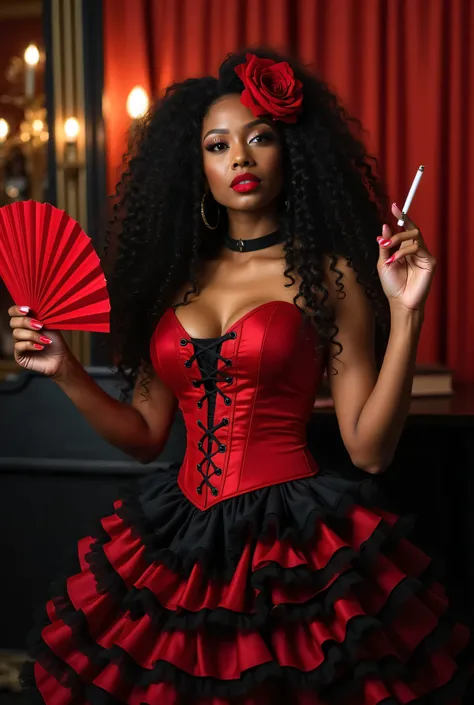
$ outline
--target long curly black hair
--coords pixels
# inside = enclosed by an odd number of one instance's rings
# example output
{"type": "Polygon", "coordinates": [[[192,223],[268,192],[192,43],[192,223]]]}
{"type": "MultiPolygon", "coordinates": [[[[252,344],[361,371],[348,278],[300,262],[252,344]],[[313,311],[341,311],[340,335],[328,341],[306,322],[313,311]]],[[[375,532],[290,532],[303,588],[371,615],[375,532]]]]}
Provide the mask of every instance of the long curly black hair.
{"type": "MultiPolygon", "coordinates": [[[[136,142],[125,158],[125,168],[115,196],[114,214],[107,237],[105,265],[111,301],[111,331],[114,362],[129,389],[134,385],[140,368],[150,365],[149,343],[157,322],[185,284],[191,282],[190,292],[199,292],[200,267],[207,258],[216,256],[228,224],[224,217],[216,231],[206,229],[201,219],[200,206],[205,187],[201,141],[202,121],[213,102],[223,95],[242,92],[243,85],[234,70],[234,66],[244,62],[247,51],[228,55],[220,68],[218,77],[195,78],[171,85],[143,119],[139,128],[136,142]]],[[[387,306],[376,270],[378,251],[376,240],[387,212],[387,199],[376,170],[376,160],[367,154],[360,122],[350,116],[326,83],[290,59],[295,75],[303,83],[304,109],[295,124],[281,124],[281,139],[284,164],[284,184],[280,202],[288,202],[288,208],[282,208],[280,225],[285,235],[286,275],[293,284],[292,273],[298,272],[302,282],[294,304],[301,298],[310,310],[322,344],[327,350],[329,341],[337,342],[337,330],[325,285],[325,264],[329,256],[340,296],[345,296],[343,274],[336,266],[340,256],[346,259],[373,303],[382,343],[386,336],[387,306]]],[[[251,53],[278,61],[289,60],[270,50],[251,48],[251,53]]]]}

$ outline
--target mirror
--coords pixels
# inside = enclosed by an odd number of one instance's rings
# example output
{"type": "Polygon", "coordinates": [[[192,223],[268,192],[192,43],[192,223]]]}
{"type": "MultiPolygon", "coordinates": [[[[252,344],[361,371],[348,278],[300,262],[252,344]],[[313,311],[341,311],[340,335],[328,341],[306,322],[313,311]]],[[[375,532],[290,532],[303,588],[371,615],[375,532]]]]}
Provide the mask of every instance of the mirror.
{"type": "MultiPolygon", "coordinates": [[[[9,0],[0,0],[0,27],[2,40],[0,44],[0,206],[26,199],[41,201],[46,200],[47,180],[47,159],[49,135],[45,95],[45,61],[42,18],[42,3],[36,0],[17,2],[9,0]]],[[[13,361],[13,344],[7,311],[12,302],[6,287],[0,279],[0,361],[13,361]]]]}

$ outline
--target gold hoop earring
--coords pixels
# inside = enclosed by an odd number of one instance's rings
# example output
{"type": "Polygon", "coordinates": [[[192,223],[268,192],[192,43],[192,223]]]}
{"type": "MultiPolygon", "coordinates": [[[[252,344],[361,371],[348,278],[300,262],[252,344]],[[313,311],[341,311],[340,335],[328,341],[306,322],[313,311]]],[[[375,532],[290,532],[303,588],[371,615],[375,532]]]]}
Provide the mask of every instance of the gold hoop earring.
{"type": "Polygon", "coordinates": [[[210,225],[206,217],[205,212],[204,206],[206,197],[208,193],[209,192],[205,192],[201,200],[201,216],[204,223],[207,228],[211,230],[216,230],[219,225],[220,221],[220,215],[219,206],[218,209],[218,217],[217,224],[214,226],[210,225]]]}

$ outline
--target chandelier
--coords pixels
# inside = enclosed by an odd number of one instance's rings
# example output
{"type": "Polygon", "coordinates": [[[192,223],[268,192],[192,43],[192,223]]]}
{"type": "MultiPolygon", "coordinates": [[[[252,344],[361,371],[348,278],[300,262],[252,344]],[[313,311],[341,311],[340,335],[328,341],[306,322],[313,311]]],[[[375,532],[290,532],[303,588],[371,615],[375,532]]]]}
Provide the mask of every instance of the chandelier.
{"type": "Polygon", "coordinates": [[[10,89],[7,93],[0,95],[0,145],[29,144],[33,147],[38,147],[47,142],[49,135],[48,131],[46,110],[44,106],[44,94],[37,89],[39,73],[44,65],[44,56],[35,44],[30,44],[26,48],[22,57],[15,56],[10,59],[5,73],[10,89]],[[19,129],[14,129],[2,115],[2,105],[11,105],[23,111],[23,118],[19,125],[19,129]]]}

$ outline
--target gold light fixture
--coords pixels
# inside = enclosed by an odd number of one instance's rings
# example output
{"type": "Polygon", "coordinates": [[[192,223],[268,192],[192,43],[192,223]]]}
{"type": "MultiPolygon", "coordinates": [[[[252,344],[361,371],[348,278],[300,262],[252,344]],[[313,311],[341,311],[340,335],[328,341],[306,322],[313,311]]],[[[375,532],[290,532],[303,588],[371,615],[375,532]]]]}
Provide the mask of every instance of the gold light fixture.
{"type": "Polygon", "coordinates": [[[35,44],[29,44],[24,53],[25,67],[25,96],[30,99],[35,95],[35,78],[36,68],[40,59],[40,54],[38,48],[35,44]]]}
{"type": "Polygon", "coordinates": [[[70,166],[76,166],[77,160],[77,141],[80,131],[80,125],[78,119],[75,117],[70,117],[65,120],[64,125],[65,149],[65,163],[70,166]]]}
{"type": "Polygon", "coordinates": [[[64,121],[64,133],[66,141],[70,143],[76,143],[80,130],[80,126],[76,117],[70,117],[64,121]]]}
{"type": "Polygon", "coordinates": [[[31,66],[35,66],[39,63],[40,56],[38,48],[35,44],[29,44],[24,53],[24,58],[27,65],[31,66]]]}

